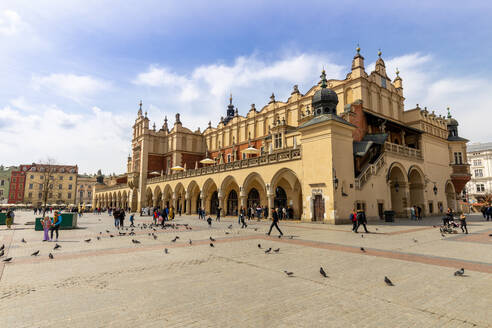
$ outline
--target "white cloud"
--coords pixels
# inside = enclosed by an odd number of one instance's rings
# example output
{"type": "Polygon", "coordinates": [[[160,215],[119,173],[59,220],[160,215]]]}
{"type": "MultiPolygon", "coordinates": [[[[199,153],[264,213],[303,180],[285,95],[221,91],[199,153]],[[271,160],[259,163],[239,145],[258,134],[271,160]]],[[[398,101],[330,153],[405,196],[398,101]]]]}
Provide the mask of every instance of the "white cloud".
{"type": "MultiPolygon", "coordinates": [[[[224,115],[229,93],[233,93],[234,103],[243,115],[247,112],[251,103],[256,103],[258,109],[267,104],[272,91],[278,100],[286,100],[290,94],[293,85],[298,84],[301,91],[306,91],[319,80],[320,72],[323,66],[330,78],[343,78],[343,67],[333,62],[328,54],[310,54],[304,53],[296,55],[290,55],[276,61],[270,62],[261,59],[259,55],[243,56],[239,57],[231,64],[217,64],[203,65],[195,68],[188,74],[178,74],[167,68],[151,65],[145,72],[138,74],[133,83],[151,88],[150,93],[160,96],[154,97],[159,103],[158,108],[171,108],[180,112],[183,123],[194,129],[198,127],[204,128],[209,120],[218,123],[220,116],[224,115]]],[[[151,110],[148,115],[161,120],[165,112],[151,110]]],[[[167,112],[168,117],[173,117],[175,113],[167,112]]]]}
{"type": "Polygon", "coordinates": [[[65,97],[80,102],[101,92],[106,91],[111,88],[111,83],[88,75],[62,74],[52,74],[45,76],[32,76],[32,84],[35,89],[41,91],[48,90],[59,96],[65,97]]]}
{"type": "Polygon", "coordinates": [[[100,168],[105,172],[125,172],[126,157],[130,149],[131,135],[131,118],[109,112],[96,107],[83,114],[77,114],[69,113],[55,106],[38,106],[37,113],[27,112],[9,105],[0,110],[0,149],[2,149],[2,160],[10,164],[30,163],[52,157],[59,163],[72,164],[78,164],[83,171],[94,172],[100,168]]]}
{"type": "Polygon", "coordinates": [[[12,10],[4,10],[0,12],[0,36],[12,36],[18,33],[22,28],[24,24],[21,18],[18,13],[12,10]]]}

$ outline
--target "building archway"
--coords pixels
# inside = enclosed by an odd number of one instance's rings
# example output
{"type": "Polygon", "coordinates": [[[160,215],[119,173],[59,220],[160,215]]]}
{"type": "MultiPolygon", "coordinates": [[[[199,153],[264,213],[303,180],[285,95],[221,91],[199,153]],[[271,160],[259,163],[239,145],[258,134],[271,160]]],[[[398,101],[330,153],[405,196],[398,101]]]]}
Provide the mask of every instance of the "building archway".
{"type": "Polygon", "coordinates": [[[226,215],[230,216],[234,216],[238,215],[238,197],[237,193],[233,188],[229,193],[227,198],[227,202],[226,215]]]}
{"type": "Polygon", "coordinates": [[[302,203],[302,187],[298,178],[292,170],[285,168],[283,168],[276,173],[272,179],[270,187],[272,199],[269,202],[269,207],[280,208],[285,208],[289,218],[301,218],[303,210],[302,203]]]}
{"type": "Polygon", "coordinates": [[[162,207],[162,192],[159,186],[156,186],[153,193],[154,196],[153,201],[155,207],[163,208],[162,207]]]}
{"type": "Polygon", "coordinates": [[[252,187],[248,193],[247,202],[247,207],[250,208],[256,209],[257,206],[260,205],[260,195],[257,189],[252,187]]]}
{"type": "Polygon", "coordinates": [[[218,191],[216,190],[211,194],[209,208],[209,213],[212,214],[217,214],[217,210],[219,206],[219,204],[218,191]]]}
{"type": "Polygon", "coordinates": [[[180,213],[186,212],[186,204],[185,200],[186,196],[186,192],[184,187],[182,183],[181,182],[176,185],[175,189],[176,203],[176,207],[175,209],[176,213],[177,213],[182,212],[180,213]]]}
{"type": "Polygon", "coordinates": [[[146,200],[145,207],[153,207],[153,195],[152,191],[150,187],[148,187],[146,191],[146,200]]]}
{"type": "Polygon", "coordinates": [[[188,213],[197,213],[199,208],[201,207],[200,194],[200,189],[197,183],[193,179],[188,186],[187,191],[189,205],[187,205],[188,211],[188,213]]]}
{"type": "Polygon", "coordinates": [[[455,190],[453,184],[449,181],[447,181],[445,189],[446,198],[447,208],[449,208],[453,210],[453,212],[456,211],[456,195],[455,190]]]}
{"type": "Polygon", "coordinates": [[[421,215],[425,215],[425,210],[426,210],[424,194],[425,187],[425,183],[424,176],[420,169],[419,169],[414,166],[409,172],[408,176],[410,196],[410,202],[409,206],[415,206],[420,207],[421,211],[421,215]]]}
{"type": "Polygon", "coordinates": [[[403,217],[407,217],[407,211],[406,211],[408,199],[406,194],[407,186],[407,180],[406,176],[405,171],[402,165],[398,163],[394,163],[390,166],[387,177],[390,189],[391,197],[391,208],[395,213],[396,216],[403,217]]]}
{"type": "Polygon", "coordinates": [[[170,208],[172,204],[172,193],[173,193],[170,185],[169,184],[165,185],[162,198],[163,198],[163,207],[166,208],[164,207],[170,208]]]}

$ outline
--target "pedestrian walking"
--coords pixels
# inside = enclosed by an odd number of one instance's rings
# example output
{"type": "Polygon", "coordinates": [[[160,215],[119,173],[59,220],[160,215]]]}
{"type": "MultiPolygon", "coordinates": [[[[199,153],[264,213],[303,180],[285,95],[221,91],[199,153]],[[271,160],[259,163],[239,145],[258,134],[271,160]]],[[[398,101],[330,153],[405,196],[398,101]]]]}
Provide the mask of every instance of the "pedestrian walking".
{"type": "Polygon", "coordinates": [[[135,213],[131,213],[130,218],[129,216],[130,223],[130,227],[135,227],[134,224],[134,219],[135,213]]]}
{"type": "Polygon", "coordinates": [[[281,237],[283,234],[278,225],[279,217],[278,212],[280,212],[276,208],[272,210],[272,223],[270,227],[269,231],[267,234],[269,237],[274,226],[279,232],[281,237]]]}
{"type": "Polygon", "coordinates": [[[460,224],[462,232],[468,234],[467,226],[466,221],[466,216],[465,214],[461,214],[460,219],[460,224]]]}
{"type": "Polygon", "coordinates": [[[216,221],[220,222],[220,217],[222,208],[220,207],[218,207],[217,210],[217,214],[216,221]]]}
{"type": "Polygon", "coordinates": [[[416,209],[415,205],[410,208],[410,212],[411,220],[416,220],[416,209]]]}
{"type": "Polygon", "coordinates": [[[51,227],[51,221],[49,217],[47,216],[41,221],[43,228],[44,232],[44,236],[43,241],[48,241],[50,240],[49,235],[49,231],[51,227]]]}
{"type": "Polygon", "coordinates": [[[354,232],[356,232],[357,228],[357,213],[354,208],[351,213],[350,215],[350,219],[353,225],[352,230],[354,232]]]}
{"type": "Polygon", "coordinates": [[[207,220],[207,222],[210,229],[212,226],[212,218],[209,216],[207,220]]]}
{"type": "Polygon", "coordinates": [[[247,226],[245,222],[245,211],[243,207],[241,207],[240,214],[240,220],[242,224],[241,228],[246,228],[247,226]]]}
{"type": "Polygon", "coordinates": [[[15,215],[12,209],[8,209],[6,216],[6,224],[8,229],[11,229],[11,224],[12,226],[13,222],[15,215]]]}
{"type": "Polygon", "coordinates": [[[358,229],[362,224],[366,233],[369,233],[366,226],[367,221],[365,213],[363,210],[358,210],[357,213],[357,226],[355,230],[355,233],[358,233],[358,229]]]}
{"type": "Polygon", "coordinates": [[[61,214],[57,211],[55,211],[50,229],[51,235],[51,240],[53,240],[53,232],[56,232],[56,237],[55,241],[58,241],[59,233],[59,229],[62,222],[62,218],[61,214]]]}
{"type": "Polygon", "coordinates": [[[421,220],[420,221],[422,220],[422,208],[420,206],[416,206],[416,212],[417,220],[421,220]]]}
{"type": "Polygon", "coordinates": [[[123,228],[124,226],[125,212],[123,208],[122,208],[118,210],[119,214],[118,216],[120,228],[123,228]]]}
{"type": "Polygon", "coordinates": [[[114,221],[114,225],[117,229],[119,228],[119,224],[120,222],[119,217],[118,210],[115,210],[111,213],[113,213],[114,221]]]}

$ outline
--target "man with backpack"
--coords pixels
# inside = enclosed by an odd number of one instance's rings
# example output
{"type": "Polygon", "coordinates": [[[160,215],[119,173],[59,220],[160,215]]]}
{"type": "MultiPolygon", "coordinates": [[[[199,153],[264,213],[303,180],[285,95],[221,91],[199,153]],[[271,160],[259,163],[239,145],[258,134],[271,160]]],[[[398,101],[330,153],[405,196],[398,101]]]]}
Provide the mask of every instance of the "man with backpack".
{"type": "Polygon", "coordinates": [[[366,233],[369,233],[366,226],[367,221],[365,213],[363,210],[358,210],[356,215],[357,221],[357,226],[355,230],[355,234],[359,232],[357,231],[360,226],[362,224],[366,233]]]}

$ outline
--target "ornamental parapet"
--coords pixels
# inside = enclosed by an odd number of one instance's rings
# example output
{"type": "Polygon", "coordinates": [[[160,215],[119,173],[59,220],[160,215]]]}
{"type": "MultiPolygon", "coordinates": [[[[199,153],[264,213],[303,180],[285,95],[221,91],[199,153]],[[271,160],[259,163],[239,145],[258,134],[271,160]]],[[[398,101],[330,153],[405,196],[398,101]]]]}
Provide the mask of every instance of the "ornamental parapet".
{"type": "Polygon", "coordinates": [[[298,146],[298,148],[279,151],[269,154],[261,155],[257,157],[235,161],[228,163],[212,165],[196,169],[188,169],[188,170],[171,174],[153,178],[147,180],[148,184],[156,183],[191,177],[200,176],[222,172],[232,171],[241,169],[273,164],[289,161],[301,159],[301,150],[298,146]]]}
{"type": "Polygon", "coordinates": [[[128,185],[125,183],[121,183],[123,184],[117,184],[113,186],[103,187],[98,188],[96,192],[97,193],[105,192],[110,191],[118,190],[123,189],[128,189],[128,185]]]}
{"type": "Polygon", "coordinates": [[[418,149],[408,147],[393,143],[389,142],[385,142],[384,148],[386,153],[387,152],[395,154],[406,157],[422,160],[423,158],[422,151],[418,149]]]}

